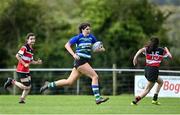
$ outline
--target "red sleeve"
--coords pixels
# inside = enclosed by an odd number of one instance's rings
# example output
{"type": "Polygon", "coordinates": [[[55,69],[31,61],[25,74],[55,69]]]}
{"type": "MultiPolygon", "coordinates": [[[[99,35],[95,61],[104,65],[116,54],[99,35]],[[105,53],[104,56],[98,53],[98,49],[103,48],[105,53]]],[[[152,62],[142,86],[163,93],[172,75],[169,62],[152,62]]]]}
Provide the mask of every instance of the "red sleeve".
{"type": "Polygon", "coordinates": [[[18,52],[18,54],[22,56],[26,51],[26,47],[24,46],[22,47],[21,48],[18,52]]]}

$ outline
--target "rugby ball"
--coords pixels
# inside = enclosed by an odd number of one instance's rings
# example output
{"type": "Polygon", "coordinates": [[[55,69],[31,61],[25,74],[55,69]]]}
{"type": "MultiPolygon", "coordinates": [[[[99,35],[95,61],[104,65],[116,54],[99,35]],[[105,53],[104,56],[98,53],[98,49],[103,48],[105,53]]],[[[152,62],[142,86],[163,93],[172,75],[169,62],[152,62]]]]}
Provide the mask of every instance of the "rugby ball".
{"type": "Polygon", "coordinates": [[[95,42],[92,46],[92,48],[93,52],[94,52],[103,47],[103,43],[100,41],[95,42]]]}

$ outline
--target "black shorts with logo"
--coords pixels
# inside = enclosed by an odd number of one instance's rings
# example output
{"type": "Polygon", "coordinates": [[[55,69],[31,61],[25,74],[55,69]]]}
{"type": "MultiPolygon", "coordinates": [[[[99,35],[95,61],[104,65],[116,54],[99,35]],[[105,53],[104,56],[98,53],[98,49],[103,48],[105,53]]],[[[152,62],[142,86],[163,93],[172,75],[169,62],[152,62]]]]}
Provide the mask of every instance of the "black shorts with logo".
{"type": "Polygon", "coordinates": [[[157,67],[150,66],[146,66],[145,69],[145,76],[147,80],[153,82],[154,84],[157,80],[159,75],[159,68],[157,67]]]}
{"type": "Polygon", "coordinates": [[[30,86],[31,84],[31,77],[30,73],[23,73],[17,72],[18,78],[17,82],[18,81],[22,83],[22,84],[26,86],[30,86]]]}
{"type": "Polygon", "coordinates": [[[74,60],[74,66],[76,69],[80,66],[86,63],[90,63],[89,64],[91,63],[91,59],[87,58],[80,57],[80,59],[78,60],[74,60]]]}

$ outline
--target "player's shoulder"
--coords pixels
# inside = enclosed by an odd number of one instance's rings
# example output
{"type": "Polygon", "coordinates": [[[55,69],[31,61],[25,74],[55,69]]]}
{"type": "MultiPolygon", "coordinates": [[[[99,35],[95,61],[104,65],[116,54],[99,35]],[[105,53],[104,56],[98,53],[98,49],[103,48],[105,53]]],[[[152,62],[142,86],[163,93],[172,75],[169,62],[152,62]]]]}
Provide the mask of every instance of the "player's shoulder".
{"type": "Polygon", "coordinates": [[[96,37],[94,35],[90,33],[89,36],[92,37],[96,37]]]}
{"type": "Polygon", "coordinates": [[[23,50],[21,49],[27,50],[27,45],[26,44],[20,47],[22,48],[19,49],[23,50]]]}
{"type": "Polygon", "coordinates": [[[82,33],[75,35],[70,39],[78,39],[83,37],[82,33]]]}

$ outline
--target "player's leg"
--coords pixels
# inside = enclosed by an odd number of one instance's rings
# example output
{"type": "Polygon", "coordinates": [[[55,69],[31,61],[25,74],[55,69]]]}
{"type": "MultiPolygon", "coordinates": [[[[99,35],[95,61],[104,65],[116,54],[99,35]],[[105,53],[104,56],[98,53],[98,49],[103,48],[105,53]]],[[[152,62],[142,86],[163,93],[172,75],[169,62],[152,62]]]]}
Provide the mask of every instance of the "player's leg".
{"type": "Polygon", "coordinates": [[[158,77],[157,82],[158,84],[155,90],[155,93],[153,97],[152,104],[156,104],[158,105],[161,104],[157,101],[158,99],[158,95],[161,88],[163,84],[163,82],[162,78],[158,77]]]}
{"type": "Polygon", "coordinates": [[[135,105],[136,104],[148,94],[154,85],[154,83],[149,81],[148,82],[144,90],[139,96],[135,97],[135,99],[136,100],[132,101],[131,105],[135,105]]]}
{"type": "Polygon", "coordinates": [[[31,88],[29,87],[28,87],[22,84],[22,83],[15,80],[12,81],[14,85],[15,85],[21,89],[23,90],[27,90],[31,88]]]}
{"type": "Polygon", "coordinates": [[[24,89],[20,98],[19,104],[20,103],[25,103],[25,99],[28,94],[29,94],[30,90],[31,89],[24,89]]]}
{"type": "Polygon", "coordinates": [[[12,78],[8,78],[6,82],[4,84],[4,88],[6,89],[14,84],[11,82],[14,80],[12,78]]]}
{"type": "Polygon", "coordinates": [[[96,100],[96,104],[99,104],[103,102],[105,102],[110,98],[102,98],[100,95],[99,88],[98,79],[98,75],[97,74],[91,66],[87,63],[84,64],[78,67],[78,71],[79,71],[83,74],[91,78],[92,82],[91,84],[92,86],[92,90],[94,94],[96,100]]]}
{"type": "MultiPolygon", "coordinates": [[[[30,88],[24,85],[20,82],[16,81],[15,79],[9,78],[8,78],[4,85],[5,90],[6,89],[10,86],[12,85],[16,85],[18,87],[23,90],[25,89],[29,89],[30,88]]],[[[24,73],[17,73],[18,75],[18,79],[21,79],[22,76],[24,76],[24,73]]]]}
{"type": "Polygon", "coordinates": [[[150,91],[151,90],[155,83],[148,81],[147,85],[144,90],[140,95],[141,98],[144,98],[150,91]]]}
{"type": "Polygon", "coordinates": [[[45,91],[47,89],[54,89],[58,87],[64,86],[68,86],[71,85],[80,77],[81,73],[74,67],[72,70],[72,71],[69,77],[67,78],[69,79],[63,79],[56,81],[52,81],[54,82],[47,83],[41,87],[40,91],[41,93],[45,91]]]}
{"type": "Polygon", "coordinates": [[[22,77],[21,76],[20,81],[25,87],[22,92],[22,95],[21,95],[19,103],[25,103],[25,100],[30,91],[31,87],[31,77],[29,73],[25,74],[24,73],[24,77],[22,77]]]}

